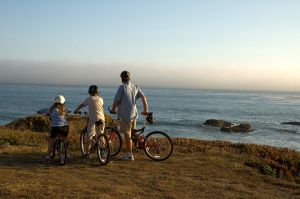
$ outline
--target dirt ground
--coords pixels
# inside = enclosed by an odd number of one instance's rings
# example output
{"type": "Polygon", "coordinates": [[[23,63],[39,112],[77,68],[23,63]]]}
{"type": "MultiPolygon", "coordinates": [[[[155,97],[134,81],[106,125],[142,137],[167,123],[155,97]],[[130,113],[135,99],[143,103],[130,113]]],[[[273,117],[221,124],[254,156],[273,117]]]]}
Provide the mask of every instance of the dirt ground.
{"type": "Polygon", "coordinates": [[[246,155],[236,154],[220,150],[216,148],[212,148],[204,152],[190,152],[183,147],[179,146],[175,146],[173,155],[168,160],[161,162],[155,162],[151,160],[145,155],[143,151],[135,152],[135,161],[125,161],[121,160],[122,154],[112,159],[108,165],[104,166],[100,166],[96,158],[92,159],[87,163],[83,163],[80,151],[72,151],[72,160],[67,166],[59,166],[57,159],[47,166],[43,165],[41,161],[47,146],[13,146],[7,145],[0,145],[0,198],[171,198],[283,198],[300,198],[300,184],[296,182],[292,182],[274,177],[259,174],[257,170],[244,165],[244,161],[247,157],[246,155]]]}

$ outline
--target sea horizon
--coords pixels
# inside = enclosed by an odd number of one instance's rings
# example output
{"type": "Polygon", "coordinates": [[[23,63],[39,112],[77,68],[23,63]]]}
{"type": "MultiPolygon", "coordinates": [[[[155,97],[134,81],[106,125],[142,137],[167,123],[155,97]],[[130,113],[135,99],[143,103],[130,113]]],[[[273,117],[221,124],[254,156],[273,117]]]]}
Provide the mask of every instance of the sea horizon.
{"type": "MultiPolygon", "coordinates": [[[[141,86],[142,89],[155,89],[159,90],[160,89],[175,90],[179,89],[180,90],[184,90],[205,91],[226,92],[247,92],[252,93],[250,92],[265,93],[280,93],[284,94],[287,93],[291,93],[300,94],[300,90],[286,90],[266,89],[245,89],[225,88],[204,88],[184,87],[173,87],[163,86],[159,87],[145,86],[141,86]]],[[[0,83],[0,85],[7,86],[39,86],[44,87],[42,86],[57,87],[77,87],[75,86],[82,87],[88,87],[88,86],[93,84],[57,84],[53,83],[54,84],[44,83],[46,84],[40,83],[0,83]]],[[[101,88],[117,88],[123,83],[121,82],[118,84],[111,84],[99,85],[95,83],[94,84],[97,85],[101,88]]],[[[135,84],[134,80],[132,83],[134,83],[135,84]]],[[[139,86],[139,84],[136,84],[137,85],[139,86]]]]}

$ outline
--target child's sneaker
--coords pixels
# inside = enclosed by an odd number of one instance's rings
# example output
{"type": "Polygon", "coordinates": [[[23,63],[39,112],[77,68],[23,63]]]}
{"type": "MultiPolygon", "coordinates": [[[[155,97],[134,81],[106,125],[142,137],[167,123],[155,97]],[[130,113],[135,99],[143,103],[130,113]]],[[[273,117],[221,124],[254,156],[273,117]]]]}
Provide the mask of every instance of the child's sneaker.
{"type": "Polygon", "coordinates": [[[131,156],[128,155],[124,157],[123,156],[123,160],[128,161],[133,161],[134,159],[133,155],[131,156]]]}
{"type": "Polygon", "coordinates": [[[85,154],[84,157],[84,162],[86,162],[90,159],[90,155],[89,154],[85,154]]]}
{"type": "Polygon", "coordinates": [[[43,161],[44,166],[45,165],[48,165],[50,162],[50,157],[46,156],[43,161]]]}

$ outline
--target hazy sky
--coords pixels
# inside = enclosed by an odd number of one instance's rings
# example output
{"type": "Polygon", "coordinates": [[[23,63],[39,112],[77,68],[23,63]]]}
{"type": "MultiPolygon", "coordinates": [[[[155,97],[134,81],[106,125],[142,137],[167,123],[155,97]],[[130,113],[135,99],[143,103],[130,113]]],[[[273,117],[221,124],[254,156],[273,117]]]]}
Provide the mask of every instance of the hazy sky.
{"type": "Polygon", "coordinates": [[[122,70],[127,69],[132,73],[133,81],[142,86],[151,87],[180,87],[226,89],[292,90],[300,91],[300,1],[296,0],[197,0],[144,0],[84,1],[68,0],[35,1],[1,0],[0,5],[0,83],[57,84],[84,84],[115,85],[120,83],[119,75],[122,70]]]}

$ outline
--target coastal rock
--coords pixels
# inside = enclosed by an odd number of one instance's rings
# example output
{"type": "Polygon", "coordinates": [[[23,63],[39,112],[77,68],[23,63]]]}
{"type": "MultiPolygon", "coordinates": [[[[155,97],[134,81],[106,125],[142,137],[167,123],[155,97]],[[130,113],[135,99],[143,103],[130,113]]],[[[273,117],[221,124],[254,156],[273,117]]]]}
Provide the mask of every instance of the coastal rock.
{"type": "Polygon", "coordinates": [[[232,124],[233,123],[229,122],[223,120],[209,119],[210,120],[206,120],[204,123],[204,125],[212,126],[217,127],[221,127],[219,128],[226,126],[231,126],[232,124]]]}
{"type": "Polygon", "coordinates": [[[230,122],[222,120],[211,119],[204,121],[204,125],[207,125],[215,127],[220,127],[220,130],[226,132],[250,132],[251,130],[251,125],[246,123],[237,124],[230,122]]]}
{"type": "Polygon", "coordinates": [[[237,125],[227,126],[221,127],[220,131],[221,129],[221,131],[230,132],[243,132],[247,133],[251,131],[251,125],[246,123],[244,123],[237,125]]]}
{"type": "Polygon", "coordinates": [[[294,125],[300,125],[300,122],[284,122],[280,124],[294,125]]]}

